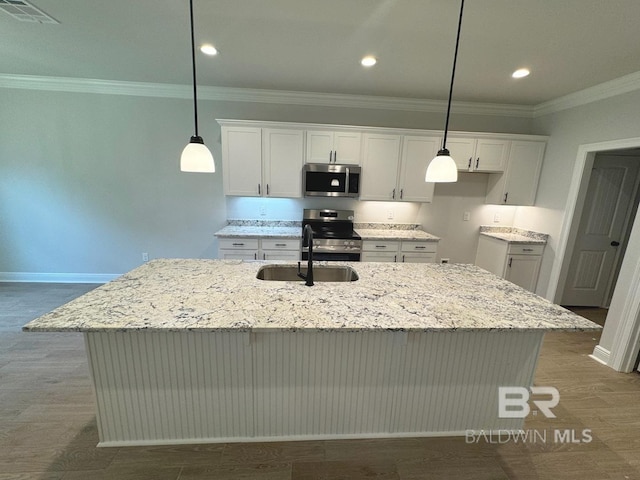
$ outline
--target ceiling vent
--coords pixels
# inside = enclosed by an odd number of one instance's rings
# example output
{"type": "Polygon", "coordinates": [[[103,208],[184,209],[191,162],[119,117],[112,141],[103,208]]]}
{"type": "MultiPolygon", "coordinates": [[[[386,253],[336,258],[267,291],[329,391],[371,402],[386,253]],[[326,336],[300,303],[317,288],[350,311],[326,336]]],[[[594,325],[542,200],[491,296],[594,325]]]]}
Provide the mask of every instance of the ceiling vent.
{"type": "Polygon", "coordinates": [[[24,22],[56,24],[61,23],[36,7],[32,5],[24,0],[0,0],[0,10],[5,12],[16,19],[24,22]]]}

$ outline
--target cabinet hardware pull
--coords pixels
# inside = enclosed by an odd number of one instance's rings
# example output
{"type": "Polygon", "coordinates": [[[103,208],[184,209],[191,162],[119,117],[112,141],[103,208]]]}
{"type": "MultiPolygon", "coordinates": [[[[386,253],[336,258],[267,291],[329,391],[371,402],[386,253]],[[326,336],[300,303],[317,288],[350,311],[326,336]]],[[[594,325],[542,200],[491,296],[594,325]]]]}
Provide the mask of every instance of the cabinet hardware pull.
{"type": "Polygon", "coordinates": [[[534,250],[531,248],[523,248],[523,251],[527,252],[531,252],[534,250]]]}
{"type": "Polygon", "coordinates": [[[283,243],[276,243],[275,246],[283,247],[287,245],[283,243]]]}
{"type": "Polygon", "coordinates": [[[244,246],[244,243],[232,243],[233,246],[244,246]]]}
{"type": "Polygon", "coordinates": [[[258,252],[254,253],[254,260],[257,260],[257,253],[258,252]]]}
{"type": "Polygon", "coordinates": [[[332,163],[332,159],[333,151],[330,151],[329,156],[329,163],[332,163]]]}
{"type": "Polygon", "coordinates": [[[504,199],[504,203],[508,202],[507,201],[508,195],[508,191],[506,194],[505,192],[504,199]]]}
{"type": "Polygon", "coordinates": [[[263,260],[266,260],[266,253],[263,253],[263,260]]]}
{"type": "Polygon", "coordinates": [[[424,249],[427,247],[425,246],[415,246],[415,249],[424,249]]]}
{"type": "Polygon", "coordinates": [[[334,163],[337,163],[337,151],[334,151],[334,163]]]}
{"type": "Polygon", "coordinates": [[[616,241],[612,241],[610,244],[611,246],[616,247],[620,245],[620,242],[616,241]]]}
{"type": "Polygon", "coordinates": [[[403,199],[403,189],[401,189],[400,192],[400,199],[403,199]]]}
{"type": "Polygon", "coordinates": [[[388,246],[384,245],[377,245],[374,247],[379,248],[385,248],[388,246]]]}
{"type": "Polygon", "coordinates": [[[405,255],[402,255],[402,261],[404,264],[405,260],[405,255]]]}
{"type": "Polygon", "coordinates": [[[394,263],[397,262],[397,255],[394,255],[394,263]]]}
{"type": "Polygon", "coordinates": [[[478,169],[479,167],[479,156],[476,160],[476,164],[475,168],[478,169]]]}
{"type": "Polygon", "coordinates": [[[394,188],[392,192],[392,199],[395,199],[395,195],[396,189],[394,188]]]}
{"type": "Polygon", "coordinates": [[[509,268],[510,266],[511,268],[512,264],[513,257],[510,257],[508,265],[509,268]]]}
{"type": "Polygon", "coordinates": [[[470,157],[468,163],[468,170],[471,170],[472,161],[472,157],[470,157]]]}
{"type": "Polygon", "coordinates": [[[261,192],[261,186],[259,182],[258,187],[258,193],[260,196],[261,192]]]}
{"type": "Polygon", "coordinates": [[[269,184],[266,184],[266,194],[269,195],[269,184]]]}

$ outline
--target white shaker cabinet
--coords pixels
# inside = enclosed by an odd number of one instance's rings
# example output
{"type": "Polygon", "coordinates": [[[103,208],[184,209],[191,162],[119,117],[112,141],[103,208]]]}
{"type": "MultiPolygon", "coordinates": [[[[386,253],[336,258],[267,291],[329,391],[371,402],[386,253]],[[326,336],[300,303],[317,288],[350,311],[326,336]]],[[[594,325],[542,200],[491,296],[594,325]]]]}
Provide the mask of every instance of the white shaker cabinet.
{"type": "Polygon", "coordinates": [[[475,261],[475,265],[485,269],[530,291],[535,292],[544,248],[543,244],[510,243],[506,241],[481,235],[479,241],[475,261]]]}
{"type": "Polygon", "coordinates": [[[399,198],[400,194],[397,186],[397,182],[400,158],[401,135],[369,133],[364,135],[364,153],[360,189],[360,200],[372,200],[391,201],[399,198]]]}
{"type": "Polygon", "coordinates": [[[427,203],[432,201],[433,197],[435,184],[425,182],[426,169],[433,158],[436,156],[440,146],[440,138],[436,137],[405,135],[402,140],[402,148],[401,165],[398,184],[400,200],[406,201],[423,202],[427,203]]]}
{"type": "Polygon", "coordinates": [[[511,144],[509,155],[504,174],[490,174],[488,182],[486,203],[492,204],[515,205],[534,205],[546,144],[542,141],[514,141],[511,144]]]}
{"type": "Polygon", "coordinates": [[[286,260],[296,261],[300,259],[301,240],[288,238],[281,239],[265,238],[233,237],[235,238],[219,238],[219,251],[218,258],[223,259],[258,260],[286,260]]]}
{"type": "Polygon", "coordinates": [[[353,131],[334,131],[308,130],[306,133],[306,163],[331,163],[360,165],[362,136],[361,132],[353,131]]]}
{"type": "Polygon", "coordinates": [[[509,140],[497,138],[485,138],[455,137],[447,137],[447,147],[459,170],[471,172],[500,172],[504,171],[510,144],[509,140]]]}
{"type": "Polygon", "coordinates": [[[430,241],[430,242],[411,240],[364,240],[362,250],[361,261],[366,262],[385,262],[408,263],[434,263],[436,259],[437,246],[437,242],[430,241]]]}
{"type": "Polygon", "coordinates": [[[304,134],[303,130],[247,127],[232,125],[228,126],[222,125],[223,170],[225,195],[244,196],[283,197],[302,197],[301,174],[303,156],[304,134]]]}

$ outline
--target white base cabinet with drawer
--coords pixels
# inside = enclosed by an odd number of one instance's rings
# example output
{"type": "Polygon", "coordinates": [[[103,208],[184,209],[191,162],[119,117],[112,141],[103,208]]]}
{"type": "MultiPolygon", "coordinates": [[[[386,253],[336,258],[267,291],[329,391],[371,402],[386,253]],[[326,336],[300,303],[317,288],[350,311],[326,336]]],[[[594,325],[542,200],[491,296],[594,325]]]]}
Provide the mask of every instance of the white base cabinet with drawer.
{"type": "Polygon", "coordinates": [[[248,238],[242,238],[223,238],[219,239],[219,259],[226,259],[255,260],[272,260],[295,261],[300,260],[300,251],[301,241],[298,239],[248,238]]]}
{"type": "Polygon", "coordinates": [[[361,261],[366,262],[429,263],[435,263],[436,259],[437,246],[437,242],[429,242],[410,240],[363,240],[363,250],[361,256],[361,261]]]}
{"type": "Polygon", "coordinates": [[[530,291],[535,293],[544,248],[544,244],[537,244],[509,243],[502,240],[481,235],[479,240],[475,263],[479,267],[483,268],[530,291]]]}

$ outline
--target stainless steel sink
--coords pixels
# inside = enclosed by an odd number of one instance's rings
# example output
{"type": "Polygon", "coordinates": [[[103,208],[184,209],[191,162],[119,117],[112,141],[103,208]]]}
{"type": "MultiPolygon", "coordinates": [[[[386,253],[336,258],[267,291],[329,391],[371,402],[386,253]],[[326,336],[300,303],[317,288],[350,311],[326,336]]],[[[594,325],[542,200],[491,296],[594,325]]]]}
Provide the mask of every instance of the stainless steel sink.
{"type": "MultiPolygon", "coordinates": [[[[313,276],[314,282],[350,282],[357,281],[359,277],[356,271],[352,268],[348,266],[334,266],[314,265],[313,270],[313,276]]],[[[276,264],[262,266],[259,270],[256,276],[257,279],[271,281],[304,281],[297,275],[298,271],[297,265],[281,265],[276,264]]],[[[301,268],[301,272],[306,275],[307,268],[305,266],[301,268]]]]}

